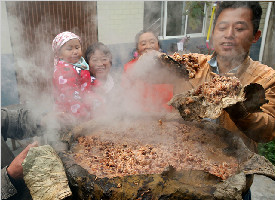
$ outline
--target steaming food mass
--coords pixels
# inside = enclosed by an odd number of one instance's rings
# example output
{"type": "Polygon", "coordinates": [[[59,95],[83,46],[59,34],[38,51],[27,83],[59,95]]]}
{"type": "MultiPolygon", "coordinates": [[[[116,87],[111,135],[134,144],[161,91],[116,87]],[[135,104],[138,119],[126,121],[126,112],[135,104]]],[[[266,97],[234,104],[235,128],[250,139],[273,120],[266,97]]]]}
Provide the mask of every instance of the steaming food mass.
{"type": "MultiPolygon", "coordinates": [[[[93,174],[100,178],[108,177],[109,178],[145,174],[159,174],[171,167],[178,171],[183,170],[201,170],[209,173],[224,180],[236,173],[238,169],[238,163],[237,158],[226,154],[223,149],[227,145],[222,138],[215,135],[215,139],[213,142],[213,135],[185,122],[181,122],[176,118],[178,120],[156,119],[150,119],[146,120],[138,119],[134,119],[127,123],[123,121],[113,125],[102,126],[98,129],[87,127],[85,134],[78,138],[77,144],[73,148],[73,155],[75,162],[79,164],[91,174],[93,174]]],[[[242,88],[239,80],[234,77],[225,77],[213,74],[214,77],[211,82],[205,82],[196,89],[184,94],[184,98],[178,98],[178,102],[174,101],[177,95],[173,98],[171,105],[179,109],[181,115],[185,115],[187,119],[194,116],[197,117],[197,112],[202,110],[205,112],[214,110],[208,108],[211,107],[218,107],[225,98],[231,98],[239,100],[245,100],[241,97],[237,98],[242,88]],[[207,102],[208,106],[204,107],[205,103],[202,102],[207,102]]],[[[172,70],[193,79],[199,67],[197,57],[190,55],[181,56],[175,52],[171,57],[165,54],[161,54],[157,57],[165,66],[172,70]]]]}
{"type": "Polygon", "coordinates": [[[211,82],[206,82],[202,84],[195,90],[191,94],[195,96],[204,96],[204,97],[208,102],[216,104],[220,103],[222,100],[222,98],[229,97],[233,97],[239,93],[241,89],[241,84],[239,80],[235,77],[230,77],[220,76],[216,75],[212,80],[211,82]]]}
{"type": "Polygon", "coordinates": [[[183,170],[203,170],[223,179],[227,179],[231,175],[235,174],[238,169],[238,161],[234,156],[228,155],[222,149],[228,147],[222,138],[216,136],[213,142],[213,135],[194,126],[179,122],[178,120],[137,120],[129,124],[122,124],[110,127],[102,128],[98,130],[90,131],[89,135],[78,137],[78,143],[74,147],[73,154],[74,160],[91,174],[93,174],[100,178],[106,177],[110,178],[120,176],[124,176],[146,174],[160,174],[171,166],[178,171],[183,170]]]}
{"type": "Polygon", "coordinates": [[[214,76],[212,80],[208,82],[205,82],[197,87],[196,89],[192,89],[185,93],[175,95],[170,101],[169,104],[178,109],[182,117],[186,120],[198,120],[204,118],[208,118],[215,119],[219,117],[223,109],[238,102],[245,100],[245,97],[240,80],[235,77],[230,77],[222,76],[212,73],[213,77],[214,76]]]}
{"type": "Polygon", "coordinates": [[[161,53],[158,57],[160,61],[164,64],[168,64],[169,69],[175,71],[178,75],[182,75],[191,79],[195,77],[195,75],[199,68],[198,59],[197,57],[191,54],[183,54],[181,57],[180,54],[175,52],[172,56],[168,56],[167,54],[163,53],[161,53]],[[177,67],[172,67],[175,66],[177,67]]]}

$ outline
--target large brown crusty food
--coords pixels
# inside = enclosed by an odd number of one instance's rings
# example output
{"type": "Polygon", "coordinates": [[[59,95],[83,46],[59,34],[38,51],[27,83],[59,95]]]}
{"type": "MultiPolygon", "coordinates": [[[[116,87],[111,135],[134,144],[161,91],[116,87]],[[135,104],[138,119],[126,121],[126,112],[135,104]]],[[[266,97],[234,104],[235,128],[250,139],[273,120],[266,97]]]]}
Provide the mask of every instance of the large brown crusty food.
{"type": "Polygon", "coordinates": [[[196,72],[200,69],[199,61],[197,56],[193,54],[183,54],[181,57],[177,52],[170,56],[164,53],[153,51],[148,52],[148,53],[141,55],[137,61],[131,69],[127,70],[127,76],[136,79],[140,79],[150,83],[168,83],[174,80],[174,78],[180,77],[188,80],[194,78],[195,78],[196,72]]]}
{"type": "MultiPolygon", "coordinates": [[[[73,189],[74,199],[85,199],[89,198],[96,199],[193,199],[242,199],[242,193],[248,189],[249,178],[248,174],[262,174],[275,180],[275,167],[267,159],[248,150],[237,133],[231,132],[220,127],[216,124],[208,122],[188,122],[182,119],[177,112],[172,114],[175,116],[169,115],[138,119],[128,116],[118,119],[98,121],[92,120],[86,123],[80,124],[71,134],[98,138],[97,142],[91,143],[84,136],[81,140],[81,145],[76,141],[70,144],[70,151],[58,153],[61,159],[62,159],[71,188],[73,189]],[[145,147],[151,146],[156,147],[166,146],[166,149],[172,149],[174,141],[181,142],[179,135],[183,135],[182,140],[183,145],[177,147],[181,147],[183,151],[188,150],[189,154],[198,156],[196,158],[201,158],[201,154],[208,160],[218,165],[216,169],[225,162],[234,169],[229,174],[233,174],[225,180],[213,175],[215,169],[214,165],[207,165],[210,169],[213,168],[213,172],[208,173],[207,169],[198,170],[194,167],[196,163],[188,160],[183,157],[181,161],[186,162],[181,164],[183,166],[193,163],[193,167],[181,170],[175,170],[171,165],[160,174],[149,174],[153,171],[146,170],[145,174],[140,174],[125,176],[119,176],[110,178],[101,172],[106,168],[112,172],[116,167],[107,167],[106,163],[100,169],[100,164],[92,165],[93,157],[98,151],[94,151],[103,145],[95,145],[108,141],[113,142],[115,147],[123,144],[128,146],[120,146],[124,150],[131,147],[130,141],[139,141],[138,145],[145,147]],[[99,167],[96,171],[88,170],[93,167],[99,167]],[[120,122],[125,120],[125,124],[120,122]],[[127,119],[129,123],[127,126],[127,119]]],[[[165,157],[164,162],[168,163],[170,159],[165,157]]],[[[98,157],[98,161],[102,161],[103,155],[98,157]]],[[[217,170],[217,174],[221,174],[221,170],[217,170]]]]}
{"type": "Polygon", "coordinates": [[[91,174],[93,174],[100,178],[106,177],[110,178],[119,176],[123,176],[145,174],[160,174],[171,166],[177,170],[203,170],[223,179],[225,179],[234,174],[238,169],[238,161],[234,156],[226,155],[222,149],[226,147],[222,138],[217,137],[214,142],[211,134],[175,121],[149,120],[140,122],[132,122],[130,126],[122,124],[116,127],[103,128],[91,132],[89,136],[82,136],[78,138],[78,144],[74,148],[73,154],[75,161],[88,171],[91,174]]]}
{"type": "Polygon", "coordinates": [[[203,118],[209,118],[214,119],[218,118],[221,114],[223,109],[232,105],[236,104],[237,102],[241,102],[245,100],[245,94],[243,90],[243,87],[239,80],[235,77],[230,77],[222,76],[212,73],[213,79],[200,85],[195,89],[190,90],[185,93],[177,94],[170,100],[168,104],[178,109],[182,117],[186,120],[199,120],[203,118]]]}
{"type": "Polygon", "coordinates": [[[172,99],[168,103],[168,105],[172,105],[174,108],[178,109],[183,119],[191,121],[194,120],[200,120],[206,118],[215,119],[219,117],[224,109],[231,109],[236,104],[241,104],[245,107],[246,113],[252,113],[261,111],[261,106],[269,101],[265,99],[265,92],[263,87],[259,84],[255,83],[251,83],[247,85],[243,86],[238,78],[234,77],[221,76],[212,72],[211,74],[213,77],[211,81],[203,83],[196,88],[180,94],[174,95],[172,99]]]}
{"type": "Polygon", "coordinates": [[[194,79],[195,75],[199,68],[198,57],[197,57],[190,53],[191,54],[183,54],[181,57],[180,54],[175,52],[172,56],[168,56],[167,54],[163,53],[161,53],[158,57],[161,62],[166,66],[167,66],[169,70],[174,72],[175,73],[179,76],[181,76],[192,79],[193,77],[194,79]]]}

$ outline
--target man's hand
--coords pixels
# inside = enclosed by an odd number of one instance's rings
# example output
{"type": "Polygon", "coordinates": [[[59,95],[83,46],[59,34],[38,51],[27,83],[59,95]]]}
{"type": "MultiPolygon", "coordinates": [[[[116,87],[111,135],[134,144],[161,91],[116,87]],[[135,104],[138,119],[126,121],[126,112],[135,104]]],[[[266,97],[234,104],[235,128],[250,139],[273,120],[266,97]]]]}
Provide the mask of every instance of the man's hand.
{"type": "Polygon", "coordinates": [[[14,179],[22,179],[23,177],[23,170],[22,163],[26,157],[28,152],[31,147],[37,147],[38,145],[38,143],[36,142],[32,142],[34,143],[30,144],[17,156],[15,158],[11,163],[7,169],[7,171],[8,175],[14,179]]]}
{"type": "Polygon", "coordinates": [[[263,87],[259,84],[255,83],[248,84],[250,85],[245,86],[244,91],[246,100],[243,102],[239,102],[236,104],[229,107],[225,108],[226,112],[228,112],[231,118],[236,119],[238,119],[245,118],[248,114],[256,112],[260,112],[261,111],[260,107],[264,104],[269,102],[265,98],[265,92],[263,87]]]}
{"type": "Polygon", "coordinates": [[[265,91],[262,85],[255,83],[251,83],[244,88],[245,95],[246,101],[245,99],[244,104],[249,113],[257,112],[261,111],[260,106],[264,105],[262,104],[268,103],[268,100],[265,99],[265,91]]]}

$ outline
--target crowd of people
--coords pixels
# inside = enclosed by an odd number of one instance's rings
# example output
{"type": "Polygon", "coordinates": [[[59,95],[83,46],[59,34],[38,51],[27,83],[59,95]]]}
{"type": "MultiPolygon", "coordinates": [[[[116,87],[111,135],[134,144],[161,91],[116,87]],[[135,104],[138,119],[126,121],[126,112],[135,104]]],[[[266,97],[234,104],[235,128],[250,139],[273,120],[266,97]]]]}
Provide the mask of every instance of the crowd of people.
{"type": "MultiPolygon", "coordinates": [[[[259,28],[262,10],[258,2],[222,2],[217,9],[212,36],[215,51],[212,55],[192,54],[198,58],[200,68],[194,79],[187,80],[179,78],[168,83],[153,84],[142,80],[131,80],[127,74],[142,55],[152,51],[161,51],[158,37],[152,30],[144,30],[137,34],[136,43],[137,57],[125,64],[121,82],[115,82],[110,72],[112,65],[112,54],[108,47],[100,42],[90,45],[82,58],[81,39],[75,34],[67,31],[59,34],[54,38],[52,45],[54,56],[54,70],[53,79],[55,104],[54,111],[60,120],[66,118],[66,123],[79,123],[96,118],[95,114],[98,109],[104,112],[104,105],[108,100],[108,96],[115,87],[121,87],[126,89],[141,88],[141,109],[145,112],[158,112],[164,110],[172,113],[173,109],[167,103],[175,93],[193,88],[212,79],[212,72],[226,76],[236,76],[242,84],[257,83],[262,85],[265,91],[265,96],[268,102],[261,107],[261,111],[251,113],[247,111],[245,103],[238,103],[225,110],[215,123],[231,131],[238,132],[250,150],[257,152],[257,142],[268,142],[274,139],[275,133],[275,70],[250,58],[249,53],[252,43],[256,43],[262,34],[259,28]]],[[[20,166],[27,154],[30,147],[37,146],[36,142],[30,145],[20,154],[15,158],[4,142],[9,138],[21,139],[25,137],[30,137],[41,131],[44,117],[38,120],[31,119],[31,112],[23,108],[12,110],[1,108],[1,132],[2,136],[1,145],[1,175],[2,179],[1,190],[2,199],[18,199],[20,194],[25,192],[22,181],[23,170],[20,166]]],[[[251,199],[250,190],[244,191],[243,199],[251,199]]],[[[252,177],[248,184],[252,184],[252,177]]]]}

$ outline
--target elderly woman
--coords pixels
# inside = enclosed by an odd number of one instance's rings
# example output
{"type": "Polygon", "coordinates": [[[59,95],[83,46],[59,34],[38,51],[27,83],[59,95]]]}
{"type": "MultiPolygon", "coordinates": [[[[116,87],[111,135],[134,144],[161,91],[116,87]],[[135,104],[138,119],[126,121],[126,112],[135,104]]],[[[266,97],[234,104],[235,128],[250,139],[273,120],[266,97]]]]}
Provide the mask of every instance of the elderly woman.
{"type": "Polygon", "coordinates": [[[96,91],[98,93],[103,94],[103,95],[108,93],[113,89],[114,85],[114,81],[112,77],[109,73],[112,65],[112,55],[110,51],[107,46],[100,42],[92,44],[88,47],[85,54],[85,58],[90,67],[92,90],[96,91]]]}
{"type": "Polygon", "coordinates": [[[160,46],[157,35],[153,31],[147,30],[142,30],[136,35],[135,39],[136,45],[136,49],[138,54],[137,57],[132,60],[124,65],[124,73],[122,79],[122,86],[127,89],[132,90],[136,90],[139,95],[136,95],[134,100],[141,105],[142,109],[147,112],[154,112],[171,111],[172,109],[167,103],[173,96],[173,84],[154,84],[141,80],[131,77],[131,71],[134,67],[140,67],[135,65],[141,56],[145,53],[152,51],[160,51],[160,46]]]}
{"type": "Polygon", "coordinates": [[[112,54],[107,46],[100,42],[96,42],[88,47],[85,53],[85,59],[89,66],[90,73],[91,77],[91,89],[92,93],[89,98],[90,104],[92,107],[93,113],[93,117],[97,117],[103,114],[106,109],[107,103],[112,105],[112,98],[114,90],[115,82],[113,78],[110,74],[110,70],[112,65],[112,54]]]}

